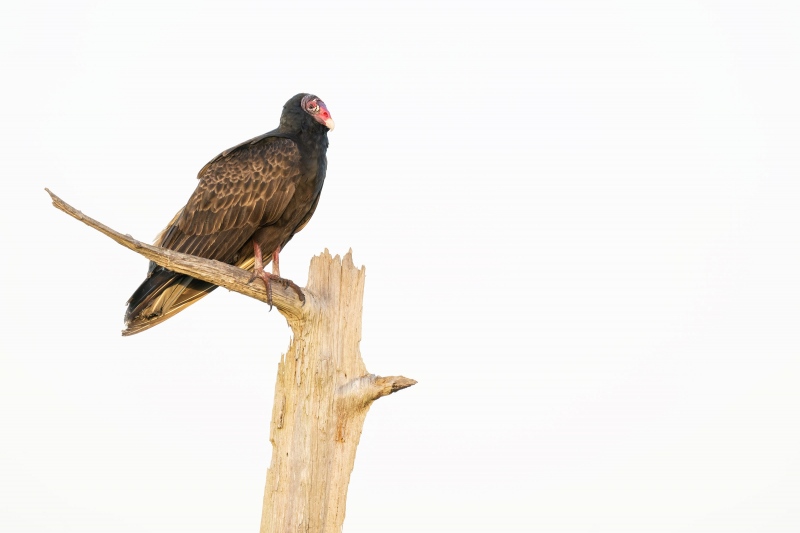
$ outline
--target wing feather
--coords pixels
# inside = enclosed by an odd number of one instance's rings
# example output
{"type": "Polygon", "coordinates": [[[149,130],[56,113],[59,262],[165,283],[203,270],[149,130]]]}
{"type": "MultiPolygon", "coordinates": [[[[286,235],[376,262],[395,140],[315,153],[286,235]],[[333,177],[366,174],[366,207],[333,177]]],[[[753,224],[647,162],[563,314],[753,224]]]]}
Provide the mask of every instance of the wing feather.
{"type": "Polygon", "coordinates": [[[213,160],[201,171],[199,184],[186,205],[162,233],[160,244],[166,248],[202,257],[231,262],[234,255],[252,236],[258,228],[270,225],[279,219],[294,194],[297,182],[301,174],[300,153],[294,141],[284,138],[267,137],[254,139],[225,152],[213,160]]]}

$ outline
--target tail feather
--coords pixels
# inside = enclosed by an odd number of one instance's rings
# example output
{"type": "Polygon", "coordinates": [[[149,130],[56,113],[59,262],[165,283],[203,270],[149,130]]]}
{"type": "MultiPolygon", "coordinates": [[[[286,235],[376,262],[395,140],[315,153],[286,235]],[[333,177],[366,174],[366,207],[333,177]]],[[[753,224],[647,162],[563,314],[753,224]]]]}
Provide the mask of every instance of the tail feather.
{"type": "Polygon", "coordinates": [[[122,331],[123,336],[128,336],[138,333],[156,325],[169,318],[197,301],[215,289],[216,285],[181,274],[176,273],[156,266],[151,270],[148,277],[134,293],[128,301],[128,307],[125,317],[126,329],[122,331]]]}

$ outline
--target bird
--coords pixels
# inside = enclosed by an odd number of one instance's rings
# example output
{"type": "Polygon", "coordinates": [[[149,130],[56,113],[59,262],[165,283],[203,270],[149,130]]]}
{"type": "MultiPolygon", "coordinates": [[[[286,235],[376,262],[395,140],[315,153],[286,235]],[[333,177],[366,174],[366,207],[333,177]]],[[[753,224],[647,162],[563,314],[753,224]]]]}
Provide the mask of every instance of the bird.
{"type": "MultiPolygon", "coordinates": [[[[199,183],[186,204],[157,236],[154,245],[168,249],[255,270],[251,281],[258,277],[264,281],[271,306],[271,280],[278,280],[291,285],[303,299],[302,291],[290,281],[280,278],[279,253],[296,233],[306,226],[318,205],[327,169],[328,132],[334,129],[334,122],[326,105],[319,97],[309,93],[299,93],[286,102],[276,129],[227,149],[209,161],[198,173],[199,183]],[[272,275],[262,269],[273,262],[272,275]]],[[[217,285],[160,267],[151,261],[145,279],[128,301],[123,336],[135,335],[165,321],[214,290],[217,285]]]]}

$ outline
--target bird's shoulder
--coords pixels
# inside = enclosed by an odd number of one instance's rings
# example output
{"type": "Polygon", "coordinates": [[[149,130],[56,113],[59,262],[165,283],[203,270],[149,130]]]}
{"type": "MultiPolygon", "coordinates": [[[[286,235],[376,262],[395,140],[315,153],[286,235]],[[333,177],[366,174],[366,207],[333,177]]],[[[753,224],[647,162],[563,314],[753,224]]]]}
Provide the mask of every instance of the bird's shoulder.
{"type": "Polygon", "coordinates": [[[300,150],[292,139],[266,134],[245,142],[221,153],[207,164],[199,174],[199,183],[185,206],[166,229],[161,239],[163,246],[180,249],[191,245],[178,243],[189,236],[210,236],[233,231],[244,234],[260,226],[272,223],[279,218],[294,194],[301,172],[300,150]]]}
{"type": "Polygon", "coordinates": [[[222,179],[226,176],[236,176],[241,177],[252,172],[262,174],[266,165],[271,172],[263,177],[279,177],[300,166],[301,160],[300,148],[297,142],[289,137],[281,134],[276,130],[260,135],[225,150],[209,161],[198,173],[198,179],[222,179]]]}

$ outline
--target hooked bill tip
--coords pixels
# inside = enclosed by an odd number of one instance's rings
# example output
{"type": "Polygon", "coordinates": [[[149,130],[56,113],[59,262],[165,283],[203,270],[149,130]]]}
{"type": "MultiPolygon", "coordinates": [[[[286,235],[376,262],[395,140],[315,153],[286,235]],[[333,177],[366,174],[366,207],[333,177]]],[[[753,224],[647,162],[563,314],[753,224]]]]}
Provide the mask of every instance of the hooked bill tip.
{"type": "Polygon", "coordinates": [[[335,124],[332,118],[331,119],[330,117],[326,119],[324,124],[330,131],[334,130],[335,124]]]}

